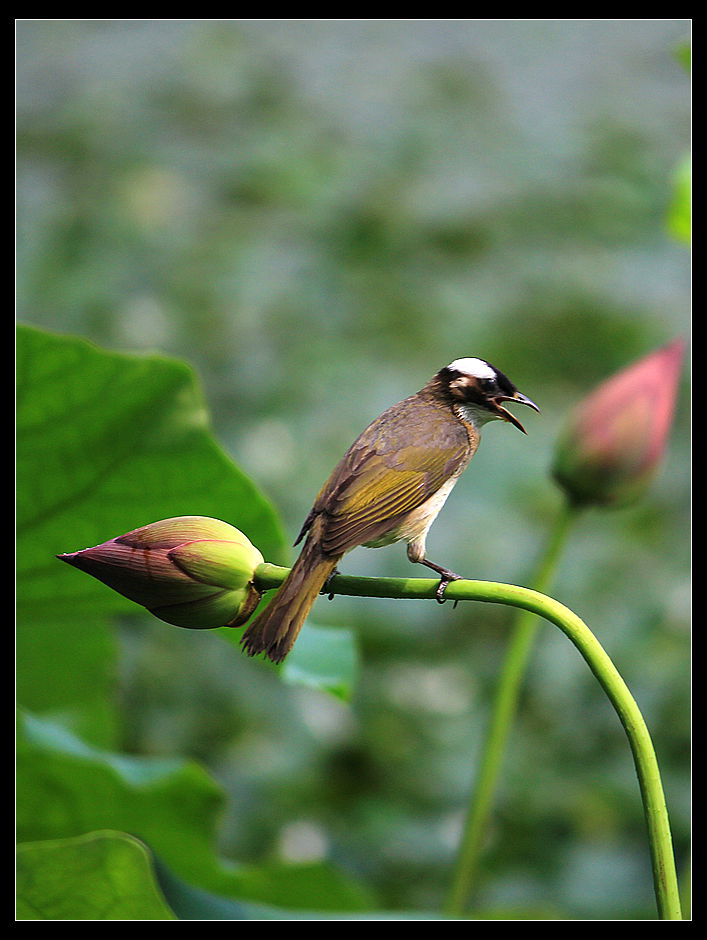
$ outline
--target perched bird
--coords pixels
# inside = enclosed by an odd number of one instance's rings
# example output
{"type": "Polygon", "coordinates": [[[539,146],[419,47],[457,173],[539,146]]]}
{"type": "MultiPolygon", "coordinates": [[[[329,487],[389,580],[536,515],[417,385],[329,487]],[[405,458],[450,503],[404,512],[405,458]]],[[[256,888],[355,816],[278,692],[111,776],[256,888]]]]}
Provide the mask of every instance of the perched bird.
{"type": "Polygon", "coordinates": [[[502,403],[518,402],[539,410],[529,398],[519,392],[505,375],[485,360],[461,357],[440,370],[420,391],[389,408],[368,426],[346,452],[322,488],[294,544],[306,537],[303,549],[272,602],[247,628],[242,639],[243,649],[252,656],[262,652],[274,662],[281,662],[291,649],[309,611],[343,556],[357,546],[380,547],[401,540],[406,542],[409,561],[422,564],[441,575],[436,599],[442,603],[447,584],[462,577],[425,557],[426,535],[456,482],[478,448],[481,426],[494,419],[507,420],[525,433],[521,423],[502,403]]]}

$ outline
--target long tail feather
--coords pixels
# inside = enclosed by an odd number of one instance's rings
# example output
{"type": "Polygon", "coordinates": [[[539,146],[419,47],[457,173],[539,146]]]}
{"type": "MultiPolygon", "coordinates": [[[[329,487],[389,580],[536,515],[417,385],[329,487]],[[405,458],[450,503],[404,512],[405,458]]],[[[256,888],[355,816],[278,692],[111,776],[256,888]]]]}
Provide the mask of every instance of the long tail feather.
{"type": "Polygon", "coordinates": [[[268,606],[247,628],[241,640],[244,651],[250,656],[263,653],[275,663],[280,663],[291,649],[314,602],[337,565],[339,558],[324,554],[310,537],[289,574],[268,606]]]}

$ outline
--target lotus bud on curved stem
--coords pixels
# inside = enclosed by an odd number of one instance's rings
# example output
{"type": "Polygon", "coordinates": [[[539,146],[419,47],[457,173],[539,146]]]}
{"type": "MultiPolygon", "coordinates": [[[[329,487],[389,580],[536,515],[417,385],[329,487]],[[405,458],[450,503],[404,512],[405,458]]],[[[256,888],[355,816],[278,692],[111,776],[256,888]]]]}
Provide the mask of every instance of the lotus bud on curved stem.
{"type": "Polygon", "coordinates": [[[262,597],[253,582],[256,567],[263,563],[263,556],[242,532],[225,522],[202,516],[181,516],[146,525],[94,547],[56,557],[93,576],[127,598],[141,605],[164,622],[187,628],[200,629],[242,625],[251,615],[262,597]]]}

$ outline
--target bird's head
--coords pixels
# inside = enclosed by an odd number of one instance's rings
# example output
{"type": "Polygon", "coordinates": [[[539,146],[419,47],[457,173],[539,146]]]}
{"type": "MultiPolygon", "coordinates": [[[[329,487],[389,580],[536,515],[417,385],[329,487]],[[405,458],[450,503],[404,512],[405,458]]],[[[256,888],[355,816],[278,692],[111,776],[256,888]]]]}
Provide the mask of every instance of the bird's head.
{"type": "Polygon", "coordinates": [[[525,429],[521,423],[508,409],[503,406],[503,402],[518,402],[539,411],[537,405],[529,398],[517,390],[505,374],[483,359],[469,357],[455,360],[441,370],[435,377],[435,384],[442,395],[456,405],[464,418],[479,427],[493,419],[501,419],[509,422],[525,433],[525,429]]]}

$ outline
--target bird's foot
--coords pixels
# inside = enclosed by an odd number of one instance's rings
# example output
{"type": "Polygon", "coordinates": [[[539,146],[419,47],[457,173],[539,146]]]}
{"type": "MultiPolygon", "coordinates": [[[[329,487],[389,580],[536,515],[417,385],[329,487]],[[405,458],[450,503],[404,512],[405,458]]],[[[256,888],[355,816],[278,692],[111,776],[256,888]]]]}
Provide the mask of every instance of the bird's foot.
{"type": "MultiPolygon", "coordinates": [[[[433,570],[440,575],[441,579],[435,593],[435,598],[440,605],[446,601],[445,594],[447,587],[452,581],[463,580],[463,577],[448,569],[426,559],[422,559],[420,563],[433,570]]],[[[454,608],[459,602],[455,599],[454,608]]]]}
{"type": "Polygon", "coordinates": [[[330,584],[333,578],[340,574],[339,568],[335,568],[327,578],[320,593],[321,595],[328,594],[328,600],[333,600],[335,596],[334,592],[330,590],[330,584]]]}
{"type": "MultiPolygon", "coordinates": [[[[446,570],[442,573],[441,571],[442,577],[435,593],[435,599],[440,604],[444,604],[447,599],[444,595],[448,586],[452,581],[464,579],[460,576],[450,571],[446,570]]],[[[454,599],[453,609],[455,609],[458,603],[458,599],[454,599]]]]}

